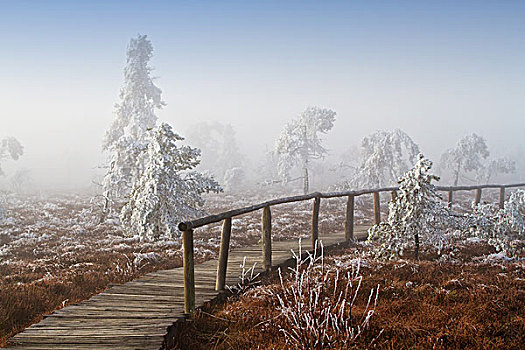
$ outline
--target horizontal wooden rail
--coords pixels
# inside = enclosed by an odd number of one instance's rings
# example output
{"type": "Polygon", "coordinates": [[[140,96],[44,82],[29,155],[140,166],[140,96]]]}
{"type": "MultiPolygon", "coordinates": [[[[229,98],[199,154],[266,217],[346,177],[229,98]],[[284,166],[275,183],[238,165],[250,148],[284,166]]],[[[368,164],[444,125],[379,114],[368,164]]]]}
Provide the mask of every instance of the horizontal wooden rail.
{"type": "Polygon", "coordinates": [[[525,187],[525,183],[518,183],[516,184],[508,184],[504,185],[490,184],[481,185],[463,186],[436,186],[436,189],[440,191],[465,191],[481,189],[493,189],[508,188],[525,187]]]}
{"type": "MultiPolygon", "coordinates": [[[[183,253],[185,301],[185,313],[191,315],[195,307],[195,293],[193,247],[193,229],[224,220],[219,260],[217,272],[216,290],[222,290],[225,286],[228,254],[231,231],[232,217],[241,215],[263,209],[262,220],[262,244],[263,266],[268,271],[271,267],[272,256],[271,245],[271,206],[303,201],[314,199],[312,215],[312,247],[314,247],[318,238],[319,213],[321,198],[332,198],[347,197],[345,228],[345,236],[347,241],[354,240],[354,203],[355,197],[368,194],[373,194],[374,212],[374,224],[380,224],[380,192],[391,192],[391,198],[395,199],[399,187],[386,187],[384,188],[322,193],[318,192],[307,194],[276,199],[246,207],[232,210],[200,218],[190,221],[179,223],[178,227],[183,233],[183,253]]],[[[525,187],[525,182],[516,184],[500,185],[492,184],[468,186],[436,186],[436,190],[448,192],[448,203],[452,206],[453,192],[460,191],[476,190],[475,203],[477,204],[481,202],[482,189],[499,189],[499,205],[501,209],[504,205],[505,193],[505,188],[525,187]]]]}
{"type": "MultiPolygon", "coordinates": [[[[378,192],[389,192],[399,190],[399,187],[384,187],[386,188],[356,190],[336,192],[321,193],[317,192],[305,195],[301,195],[276,199],[246,207],[232,210],[200,218],[190,221],[179,223],[178,228],[182,231],[193,229],[224,220],[224,219],[245,214],[259,210],[265,207],[308,200],[313,199],[317,197],[322,198],[332,198],[353,196],[355,197],[367,194],[372,194],[378,192]]],[[[445,192],[456,191],[464,191],[493,188],[493,189],[525,187],[525,183],[517,183],[519,184],[498,185],[494,184],[467,186],[436,186],[436,190],[445,192]]]]}

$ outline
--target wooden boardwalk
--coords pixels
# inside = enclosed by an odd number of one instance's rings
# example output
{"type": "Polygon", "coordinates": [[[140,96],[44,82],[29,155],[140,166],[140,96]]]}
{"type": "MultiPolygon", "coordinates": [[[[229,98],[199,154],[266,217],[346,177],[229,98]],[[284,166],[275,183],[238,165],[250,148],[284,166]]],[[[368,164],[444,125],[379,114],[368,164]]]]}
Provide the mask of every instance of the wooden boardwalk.
{"type": "MultiPolygon", "coordinates": [[[[163,346],[169,327],[183,316],[184,304],[184,289],[183,268],[158,271],[121,285],[116,285],[89,299],[54,312],[39,323],[31,326],[11,339],[8,349],[159,349],[163,346]]],[[[215,289],[217,266],[217,260],[211,260],[195,266],[196,306],[200,305],[215,298],[219,294],[215,289]]],[[[246,268],[250,267],[257,263],[256,272],[262,271],[261,256],[261,245],[231,250],[228,260],[227,286],[239,283],[242,259],[246,256],[246,268]]],[[[298,240],[272,241],[272,265],[279,265],[291,257],[291,249],[298,250],[298,240]]],[[[344,241],[344,232],[319,236],[325,247],[344,241]]],[[[366,236],[367,226],[355,226],[355,237],[360,238],[366,236]]],[[[304,239],[303,248],[309,247],[311,241],[304,239]]]]}

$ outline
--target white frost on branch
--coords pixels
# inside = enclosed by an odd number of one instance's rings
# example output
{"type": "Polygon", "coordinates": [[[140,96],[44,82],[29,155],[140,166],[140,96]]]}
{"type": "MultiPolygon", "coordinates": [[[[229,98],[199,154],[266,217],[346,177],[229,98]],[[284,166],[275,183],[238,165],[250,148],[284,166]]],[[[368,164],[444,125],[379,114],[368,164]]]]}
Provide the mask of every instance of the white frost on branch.
{"type": "Polygon", "coordinates": [[[389,186],[397,182],[398,178],[411,168],[417,158],[418,153],[420,152],[419,147],[405,132],[399,129],[391,131],[378,131],[364,138],[361,145],[362,160],[353,178],[339,186],[341,188],[373,188],[389,186]]]}
{"type": "Polygon", "coordinates": [[[454,178],[454,186],[457,186],[461,177],[465,172],[482,171],[484,168],[484,161],[489,155],[488,147],[484,138],[474,133],[467,135],[460,139],[454,148],[449,149],[441,156],[441,161],[443,168],[451,170],[454,178]]]}
{"type": "Polygon", "coordinates": [[[485,240],[499,251],[511,256],[521,255],[525,250],[525,191],[520,190],[514,191],[504,205],[504,209],[499,210],[494,204],[479,204],[473,207],[473,211],[469,213],[454,212],[440,197],[431,181],[440,179],[430,173],[432,162],[419,154],[419,159],[414,168],[409,171],[401,178],[398,194],[389,204],[389,213],[386,221],[372,227],[369,231],[369,242],[374,248],[374,252],[377,257],[392,259],[403,255],[406,249],[413,249],[417,259],[420,246],[433,247],[440,254],[445,244],[477,238],[485,240]]]}
{"type": "MultiPolygon", "coordinates": [[[[489,244],[493,245],[498,252],[502,252],[508,256],[515,256],[520,255],[525,252],[525,246],[524,242],[525,236],[525,191],[521,190],[517,190],[512,192],[509,198],[504,204],[504,209],[497,209],[495,205],[491,204],[480,204],[475,207],[473,213],[468,215],[468,234],[487,240],[489,244]]],[[[464,226],[463,230],[467,229],[464,226]]]]}
{"type": "Polygon", "coordinates": [[[441,250],[446,240],[446,226],[444,220],[449,214],[446,204],[442,201],[432,181],[440,178],[430,173],[432,162],[419,153],[416,165],[399,180],[399,189],[398,194],[389,204],[389,213],[386,221],[372,227],[369,231],[369,241],[378,244],[376,252],[378,257],[389,258],[394,258],[402,255],[407,248],[413,248],[417,259],[420,244],[430,245],[441,250]]]}
{"type": "Polygon", "coordinates": [[[17,139],[13,137],[6,137],[0,141],[0,176],[5,174],[4,173],[1,167],[1,162],[7,159],[18,160],[23,153],[23,147],[17,139]]]}
{"type": "Polygon", "coordinates": [[[368,293],[368,300],[361,288],[363,277],[360,271],[360,262],[351,265],[351,268],[345,269],[333,265],[325,264],[322,243],[319,250],[317,242],[313,253],[307,252],[306,260],[300,249],[298,254],[292,251],[295,259],[295,267],[290,269],[290,273],[285,276],[279,268],[280,288],[276,290],[270,290],[270,295],[275,298],[281,315],[271,322],[276,323],[290,348],[301,349],[334,349],[351,348],[358,338],[369,331],[371,319],[375,313],[379,292],[379,285],[368,293]],[[358,297],[367,300],[366,307],[358,307],[356,301],[358,297]]]}
{"type": "Polygon", "coordinates": [[[120,92],[120,102],[116,105],[115,118],[110,128],[105,135],[103,143],[103,150],[109,152],[109,168],[103,182],[103,192],[108,200],[119,200],[128,194],[133,184],[137,180],[144,169],[145,160],[143,158],[148,142],[148,130],[156,126],[157,118],[154,110],[161,108],[165,105],[161,98],[161,90],[154,84],[153,79],[150,75],[152,69],[149,65],[153,50],[152,44],[145,35],[138,35],[138,37],[131,40],[127,50],[127,58],[124,73],[124,84],[120,92]]]}
{"type": "Polygon", "coordinates": [[[483,171],[478,171],[476,177],[479,182],[489,183],[493,178],[500,174],[508,174],[516,172],[516,162],[506,157],[502,158],[492,159],[488,161],[487,165],[484,167],[483,171]]]}
{"type": "Polygon", "coordinates": [[[163,123],[151,131],[151,138],[145,157],[145,171],[133,187],[128,201],[121,210],[121,220],[129,234],[136,234],[151,240],[159,238],[163,234],[173,236],[177,231],[177,224],[203,213],[201,208],[204,204],[203,193],[223,191],[214,179],[196,171],[192,171],[199,163],[200,150],[186,145],[177,146],[177,142],[184,139],[174,132],[169,124],[163,123]]]}
{"type": "Polygon", "coordinates": [[[275,151],[278,157],[278,163],[279,173],[282,179],[286,181],[290,179],[290,172],[294,165],[300,165],[303,173],[303,187],[306,194],[309,190],[309,179],[308,174],[310,160],[322,158],[327,154],[327,150],[322,145],[321,134],[325,134],[333,128],[336,112],[328,109],[317,107],[308,107],[299,117],[289,122],[285,127],[275,145],[275,151]]]}

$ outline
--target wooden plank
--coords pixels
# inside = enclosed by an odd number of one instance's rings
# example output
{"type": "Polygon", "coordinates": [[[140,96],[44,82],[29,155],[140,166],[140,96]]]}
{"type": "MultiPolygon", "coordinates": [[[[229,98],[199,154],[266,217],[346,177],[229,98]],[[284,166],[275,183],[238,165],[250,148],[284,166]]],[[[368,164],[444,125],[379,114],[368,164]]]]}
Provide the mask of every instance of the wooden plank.
{"type": "MultiPolygon", "coordinates": [[[[112,349],[159,348],[162,343],[168,326],[182,316],[184,309],[184,286],[183,269],[179,269],[158,271],[121,285],[115,285],[106,291],[89,299],[56,311],[37,324],[30,327],[11,339],[21,345],[13,346],[17,349],[27,348],[32,349],[87,349],[112,347],[112,349]]],[[[216,297],[219,294],[215,291],[217,266],[217,260],[194,266],[194,278],[195,304],[199,305],[216,297]]],[[[237,283],[241,270],[240,264],[246,255],[246,268],[250,268],[256,262],[256,271],[262,271],[260,248],[251,247],[230,251],[228,258],[228,272],[225,279],[226,284],[233,285],[237,283]]],[[[298,240],[273,242],[272,258],[277,265],[291,257],[291,249],[298,251],[298,240]]],[[[320,237],[324,244],[343,241],[345,233],[338,233],[333,235],[320,237]]],[[[356,236],[362,235],[365,230],[361,227],[356,227],[356,236]]]]}

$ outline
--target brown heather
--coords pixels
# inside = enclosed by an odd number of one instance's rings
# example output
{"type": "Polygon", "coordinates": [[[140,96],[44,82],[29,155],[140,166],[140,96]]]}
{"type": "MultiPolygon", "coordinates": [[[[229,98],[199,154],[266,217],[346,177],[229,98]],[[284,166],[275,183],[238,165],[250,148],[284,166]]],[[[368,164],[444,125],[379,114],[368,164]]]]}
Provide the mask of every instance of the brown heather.
{"type": "MultiPolygon", "coordinates": [[[[525,345],[525,266],[523,262],[498,264],[442,263],[431,261],[406,261],[379,263],[375,262],[360,269],[364,278],[360,296],[357,301],[356,316],[365,307],[369,289],[381,285],[376,313],[372,318],[370,328],[353,344],[347,344],[345,348],[352,349],[376,348],[381,349],[523,349],[525,345]]],[[[264,290],[279,290],[280,286],[274,277],[273,283],[254,289],[238,299],[233,298],[226,304],[207,307],[197,313],[194,321],[181,324],[179,331],[179,343],[176,348],[187,349],[289,349],[292,344],[286,344],[284,337],[276,326],[279,315],[276,299],[264,290]]],[[[354,257],[351,251],[342,251],[343,257],[336,257],[341,261],[354,257]]],[[[478,247],[482,252],[486,247],[478,247]]]]}

